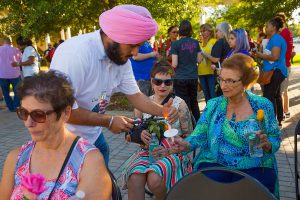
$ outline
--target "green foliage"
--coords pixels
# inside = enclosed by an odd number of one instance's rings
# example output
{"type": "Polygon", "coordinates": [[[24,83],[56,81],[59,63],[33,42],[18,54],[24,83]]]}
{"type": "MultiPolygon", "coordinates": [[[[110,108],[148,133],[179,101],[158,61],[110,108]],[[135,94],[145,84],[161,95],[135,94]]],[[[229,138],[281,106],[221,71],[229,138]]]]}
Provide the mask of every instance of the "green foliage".
{"type": "Polygon", "coordinates": [[[6,0],[4,1],[0,1],[0,10],[5,10],[5,13],[1,19],[1,12],[0,15],[0,32],[11,35],[12,36],[21,35],[38,38],[44,37],[46,33],[54,34],[58,32],[63,28],[71,26],[73,32],[77,33],[80,29],[89,32],[94,30],[94,27],[99,28],[98,17],[104,11],[120,4],[134,4],[143,6],[149,9],[152,15],[159,24],[159,34],[166,35],[167,28],[172,25],[179,25],[179,22],[184,19],[188,19],[192,21],[195,26],[197,25],[202,3],[196,0],[161,0],[151,1],[129,0],[87,0],[83,1],[79,0],[14,0],[6,0]]]}
{"type": "Polygon", "coordinates": [[[300,24],[293,24],[288,27],[290,28],[292,32],[294,37],[300,36],[300,24]]]}
{"type": "Polygon", "coordinates": [[[100,13],[114,5],[114,1],[87,0],[83,1],[77,0],[21,0],[17,1],[13,0],[7,0],[3,1],[0,1],[0,8],[4,8],[6,15],[0,19],[0,31],[13,36],[17,35],[21,35],[38,38],[43,37],[47,33],[55,33],[70,25],[75,32],[81,29],[85,29],[88,31],[95,29],[93,27],[98,25],[98,17],[100,13]]]}
{"type": "Polygon", "coordinates": [[[215,24],[225,20],[229,22],[235,27],[243,27],[250,29],[264,25],[267,20],[273,17],[276,12],[281,11],[285,12],[288,17],[292,12],[300,6],[300,0],[241,0],[157,0],[153,1],[139,0],[86,0],[84,1],[78,0],[0,0],[0,33],[4,34],[8,34],[12,36],[21,35],[38,38],[44,37],[46,33],[56,34],[63,28],[71,26],[73,34],[81,30],[88,32],[93,31],[94,27],[99,28],[98,17],[104,11],[120,4],[134,4],[143,6],[149,9],[152,15],[159,24],[159,30],[158,35],[163,35],[166,37],[168,27],[175,25],[179,26],[180,21],[187,19],[191,21],[194,29],[194,37],[198,37],[199,16],[203,11],[203,6],[215,6],[222,3],[228,6],[226,9],[217,9],[215,13],[209,21],[215,24]]]}
{"type": "Polygon", "coordinates": [[[150,133],[155,133],[158,139],[161,140],[164,132],[165,131],[166,123],[162,121],[157,121],[152,120],[148,121],[148,126],[147,124],[149,132],[150,133]]]}
{"type": "MultiPolygon", "coordinates": [[[[300,7],[300,0],[284,0],[286,1],[278,0],[239,0],[241,1],[226,7],[228,8],[222,11],[222,16],[216,20],[221,21],[227,21],[234,27],[243,27],[246,29],[254,29],[258,27],[263,27],[269,19],[273,18],[277,12],[284,12],[288,18],[292,15],[293,11],[300,7]]],[[[215,13],[214,16],[216,16],[220,13],[215,13]]]]}

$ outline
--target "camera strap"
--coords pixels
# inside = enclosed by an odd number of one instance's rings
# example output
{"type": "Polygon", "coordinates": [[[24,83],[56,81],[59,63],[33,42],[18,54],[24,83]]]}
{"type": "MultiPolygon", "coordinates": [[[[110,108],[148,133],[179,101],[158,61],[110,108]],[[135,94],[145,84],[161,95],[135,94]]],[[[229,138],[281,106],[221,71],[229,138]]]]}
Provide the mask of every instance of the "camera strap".
{"type": "MultiPolygon", "coordinates": [[[[174,98],[173,99],[175,98],[175,94],[174,93],[171,93],[162,101],[161,105],[163,105],[168,102],[170,98],[174,98]]],[[[150,115],[152,116],[148,119],[152,119],[156,116],[150,115]]]]}

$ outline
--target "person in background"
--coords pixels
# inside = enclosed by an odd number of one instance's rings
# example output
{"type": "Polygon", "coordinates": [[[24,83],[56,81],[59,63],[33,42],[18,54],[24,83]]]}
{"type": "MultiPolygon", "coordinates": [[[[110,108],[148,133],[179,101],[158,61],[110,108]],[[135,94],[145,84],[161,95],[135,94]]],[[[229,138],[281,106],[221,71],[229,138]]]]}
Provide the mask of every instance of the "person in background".
{"type": "Polygon", "coordinates": [[[36,50],[32,45],[32,41],[31,40],[27,38],[24,38],[21,36],[16,39],[18,48],[22,51],[22,58],[21,62],[12,62],[12,66],[17,67],[21,67],[22,71],[22,75],[24,78],[27,77],[31,76],[38,73],[39,71],[39,67],[38,60],[39,56],[37,51],[36,50]]]}
{"type": "MultiPolygon", "coordinates": [[[[203,90],[204,95],[206,103],[207,103],[207,101],[215,97],[216,96],[215,91],[215,87],[216,77],[212,68],[211,70],[212,61],[206,58],[204,56],[201,63],[198,66],[198,74],[202,90],[203,90]]],[[[204,55],[204,51],[206,55],[210,55],[213,47],[217,40],[214,37],[214,31],[212,25],[211,25],[207,23],[206,24],[202,24],[200,27],[200,32],[202,40],[200,44],[201,49],[204,55]]]]}
{"type": "Polygon", "coordinates": [[[181,39],[173,42],[171,47],[172,61],[172,66],[176,69],[176,73],[174,83],[175,94],[184,100],[188,106],[197,122],[200,117],[200,112],[197,100],[198,78],[198,65],[201,61],[201,50],[198,41],[190,37],[193,35],[191,23],[187,20],[183,20],[180,24],[179,30],[179,34],[181,39]]]}
{"type": "Polygon", "coordinates": [[[252,38],[249,30],[245,30],[249,46],[249,51],[254,51],[256,49],[256,45],[253,39],[252,38]]]}
{"type": "Polygon", "coordinates": [[[154,40],[153,47],[153,51],[155,52],[159,52],[160,50],[159,46],[159,42],[156,40],[154,40]]]}
{"type": "MultiPolygon", "coordinates": [[[[254,81],[259,76],[255,68],[255,63],[252,57],[237,53],[225,60],[223,63],[219,78],[220,85],[224,95],[213,99],[208,102],[195,129],[191,135],[185,139],[178,137],[175,138],[175,144],[179,145],[179,149],[184,154],[200,148],[200,150],[194,161],[193,169],[196,171],[207,168],[216,167],[223,167],[241,171],[256,179],[266,187],[271,193],[275,193],[275,187],[277,180],[277,170],[275,154],[278,150],[280,146],[280,130],[277,123],[272,104],[268,99],[254,94],[246,90],[249,84],[254,81]],[[260,138],[260,142],[259,146],[263,151],[262,157],[252,157],[249,148],[249,142],[248,137],[245,133],[251,121],[254,121],[259,126],[256,120],[258,110],[264,110],[264,119],[262,123],[261,129],[256,132],[256,136],[260,138]]],[[[231,182],[238,179],[235,175],[219,172],[212,172],[207,174],[207,176],[219,182],[231,182]]]]}
{"type": "Polygon", "coordinates": [[[52,50],[56,47],[53,47],[52,43],[48,43],[48,47],[43,53],[43,58],[47,60],[48,63],[51,63],[51,59],[50,54],[51,50],[52,50]]]}
{"type": "Polygon", "coordinates": [[[281,94],[283,94],[283,106],[284,118],[290,118],[289,105],[288,88],[290,75],[291,73],[291,60],[293,48],[293,36],[292,32],[288,27],[287,20],[286,22],[286,17],[284,13],[279,13],[275,15],[277,16],[275,17],[280,17],[283,21],[283,28],[280,29],[280,33],[279,34],[283,37],[286,42],[287,46],[286,54],[285,55],[285,59],[287,70],[287,75],[286,79],[282,82],[281,87],[281,94]]]}
{"type": "Polygon", "coordinates": [[[139,47],[139,51],[137,55],[132,56],[130,59],[134,76],[137,83],[141,92],[145,94],[146,96],[150,96],[152,91],[151,89],[150,78],[150,73],[155,61],[159,54],[157,52],[153,51],[153,49],[148,41],[146,41],[143,45],[139,47]]]}
{"type": "Polygon", "coordinates": [[[0,47],[0,85],[3,92],[4,99],[7,107],[11,112],[15,112],[17,107],[20,106],[20,101],[17,95],[16,94],[16,88],[21,79],[20,67],[13,67],[11,63],[21,60],[22,54],[19,49],[15,48],[11,46],[11,40],[7,37],[6,37],[2,40],[4,41],[4,45],[0,47]],[[10,95],[10,85],[12,85],[12,88],[14,92],[14,96],[13,99],[10,95]]]}
{"type": "MultiPolygon", "coordinates": [[[[184,176],[192,171],[191,164],[191,160],[189,156],[180,154],[171,154],[176,152],[176,148],[171,141],[164,137],[161,138],[159,147],[152,151],[155,155],[156,161],[150,164],[149,153],[149,144],[151,139],[151,135],[148,129],[141,132],[141,139],[145,145],[140,145],[140,147],[126,162],[123,167],[122,174],[123,180],[125,180],[123,188],[128,187],[128,199],[133,200],[145,200],[145,186],[146,184],[157,200],[163,200],[167,193],[172,187],[177,182],[184,176]]],[[[168,97],[173,96],[173,106],[177,108],[179,113],[179,118],[171,127],[179,131],[178,135],[185,137],[189,135],[192,131],[191,114],[185,102],[180,98],[172,95],[173,89],[173,84],[174,70],[168,61],[160,61],[153,66],[151,73],[151,84],[155,94],[149,98],[160,105],[168,97]]],[[[138,111],[135,116],[142,119],[147,119],[151,117],[151,115],[138,111]]]]}
{"type": "Polygon", "coordinates": [[[160,54],[162,57],[162,59],[168,60],[171,64],[172,62],[171,48],[172,42],[173,42],[177,40],[178,36],[178,27],[176,26],[172,26],[168,28],[168,37],[166,41],[161,44],[160,50],[160,54]]]}
{"type": "MultiPolygon", "coordinates": [[[[221,22],[223,23],[218,24],[216,28],[216,33],[217,41],[214,45],[211,51],[210,55],[203,52],[202,54],[205,58],[209,59],[212,63],[211,67],[214,71],[215,69],[217,75],[219,70],[220,70],[221,64],[228,54],[231,49],[228,43],[229,38],[229,34],[232,29],[231,25],[230,24],[226,22],[221,22]]],[[[220,96],[222,95],[222,91],[218,83],[217,82],[215,88],[216,86],[215,92],[216,90],[216,96],[220,96]]]]}
{"type": "Polygon", "coordinates": [[[262,32],[263,33],[260,33],[256,42],[256,43],[259,47],[261,45],[263,40],[267,38],[267,35],[266,34],[262,32]]]}
{"type": "Polygon", "coordinates": [[[227,54],[226,59],[230,57],[234,54],[239,53],[246,54],[244,55],[250,56],[249,49],[250,51],[249,41],[248,43],[247,32],[242,28],[238,28],[240,29],[235,29],[230,32],[229,39],[229,45],[231,49],[229,53],[227,54]]]}
{"type": "Polygon", "coordinates": [[[23,200],[23,193],[24,189],[21,183],[24,176],[31,174],[42,174],[46,180],[45,186],[46,190],[40,194],[38,199],[68,199],[72,196],[79,190],[85,192],[85,199],[98,199],[109,200],[111,195],[112,189],[111,179],[102,156],[97,148],[84,139],[80,138],[65,128],[66,123],[70,117],[75,99],[73,95],[74,91],[70,84],[67,80],[66,76],[56,71],[51,71],[47,73],[43,72],[24,79],[18,88],[18,94],[21,100],[21,106],[17,110],[17,115],[24,123],[32,139],[20,147],[16,148],[9,153],[7,157],[4,165],[2,178],[0,186],[0,192],[1,200],[23,200]],[[61,174],[59,174],[70,150],[71,153],[61,174]],[[75,146],[71,150],[73,142],[75,146]]]}
{"type": "Polygon", "coordinates": [[[257,51],[253,56],[263,59],[263,71],[266,72],[274,70],[270,83],[265,85],[263,91],[263,96],[269,99],[273,104],[274,110],[277,117],[278,123],[280,127],[282,126],[281,122],[283,121],[283,111],[282,96],[280,92],[281,88],[280,87],[281,84],[287,76],[287,69],[285,59],[287,45],[283,37],[279,35],[279,31],[283,26],[283,21],[280,17],[276,17],[268,21],[266,31],[267,34],[270,38],[266,48],[263,53],[257,51]]]}

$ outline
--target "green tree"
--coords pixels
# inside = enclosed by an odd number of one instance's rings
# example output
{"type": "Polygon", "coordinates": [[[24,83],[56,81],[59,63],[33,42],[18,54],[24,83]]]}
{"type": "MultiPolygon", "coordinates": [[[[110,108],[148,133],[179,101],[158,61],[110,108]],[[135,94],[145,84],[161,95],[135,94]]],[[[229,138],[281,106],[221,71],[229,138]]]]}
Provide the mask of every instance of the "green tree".
{"type": "Polygon", "coordinates": [[[241,0],[233,4],[220,11],[219,9],[215,14],[217,17],[221,12],[222,17],[218,18],[215,17],[217,22],[223,21],[227,21],[235,27],[243,27],[247,29],[253,29],[264,26],[269,19],[273,18],[276,13],[280,12],[284,12],[289,18],[295,10],[300,7],[300,0],[284,0],[286,1],[278,0],[241,0]]]}
{"type": "Polygon", "coordinates": [[[93,30],[93,27],[98,24],[98,17],[100,13],[114,5],[115,1],[101,0],[87,0],[83,1],[77,0],[54,0],[50,1],[46,0],[22,0],[18,1],[12,0],[6,0],[4,1],[0,1],[0,10],[6,10],[6,16],[3,16],[0,20],[0,31],[7,34],[14,35],[20,34],[26,36],[38,38],[42,37],[47,33],[52,33],[57,32],[68,26],[72,26],[72,29],[76,31],[82,29],[93,30]]]}

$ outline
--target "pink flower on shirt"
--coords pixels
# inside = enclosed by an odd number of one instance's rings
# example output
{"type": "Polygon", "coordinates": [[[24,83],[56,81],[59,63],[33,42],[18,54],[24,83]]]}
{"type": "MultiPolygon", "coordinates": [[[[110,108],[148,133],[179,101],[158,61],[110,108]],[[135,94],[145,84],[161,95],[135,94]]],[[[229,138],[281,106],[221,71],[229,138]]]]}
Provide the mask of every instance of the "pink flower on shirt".
{"type": "Polygon", "coordinates": [[[39,195],[48,189],[45,187],[46,181],[43,175],[39,174],[29,174],[27,175],[22,177],[21,182],[21,184],[23,192],[23,196],[31,200],[36,200],[38,196],[39,195]]]}

